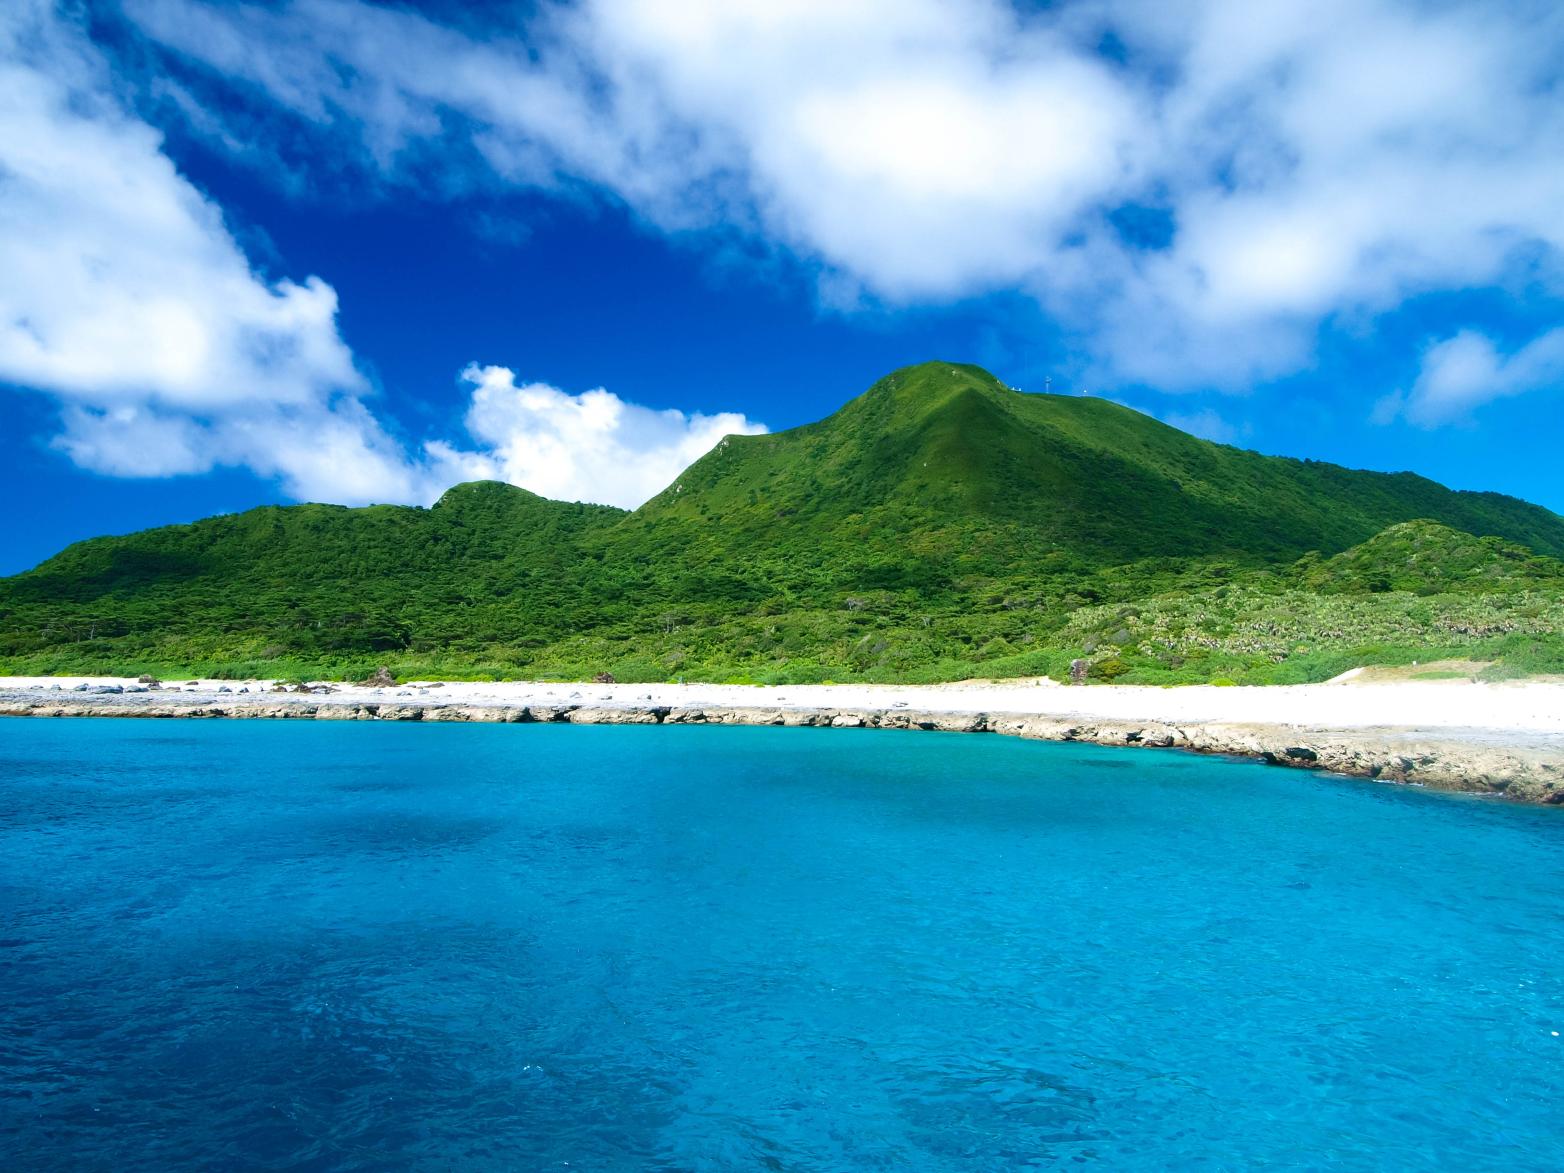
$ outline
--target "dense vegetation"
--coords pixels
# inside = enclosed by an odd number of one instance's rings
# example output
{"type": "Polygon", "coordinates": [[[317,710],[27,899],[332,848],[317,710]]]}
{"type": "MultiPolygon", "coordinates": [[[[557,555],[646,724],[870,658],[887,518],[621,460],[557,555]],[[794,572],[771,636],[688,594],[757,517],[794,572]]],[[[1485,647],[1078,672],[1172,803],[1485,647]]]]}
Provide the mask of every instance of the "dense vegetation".
{"type": "Polygon", "coordinates": [[[1071,659],[1088,658],[1097,681],[1319,680],[1356,664],[1457,656],[1494,661],[1494,672],[1564,669],[1564,518],[1508,497],[1451,491],[1416,475],[1361,472],[1212,445],[1104,400],[1018,394],[976,367],[926,364],[893,373],[828,419],[779,435],[728,438],[639,511],[550,501],[511,486],[482,482],[454,487],[432,508],[273,507],[73,546],[31,571],[0,583],[0,671],[362,677],[383,663],[402,676],[586,677],[605,670],[624,680],[687,678],[786,681],[1064,674],[1071,659]]]}

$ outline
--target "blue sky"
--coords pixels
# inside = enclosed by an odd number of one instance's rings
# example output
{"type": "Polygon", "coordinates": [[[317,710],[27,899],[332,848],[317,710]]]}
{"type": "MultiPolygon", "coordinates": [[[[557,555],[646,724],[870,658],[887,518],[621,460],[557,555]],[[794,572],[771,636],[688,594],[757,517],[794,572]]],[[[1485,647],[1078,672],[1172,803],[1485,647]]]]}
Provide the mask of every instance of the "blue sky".
{"type": "Polygon", "coordinates": [[[411,7],[335,0],[249,5],[167,0],[65,6],[22,0],[0,15],[0,469],[13,509],[0,532],[0,573],[23,569],[75,539],[287,500],[428,502],[455,480],[495,475],[550,495],[635,505],[727,431],[786,428],[825,415],[890,368],[931,357],[977,361],[1020,388],[1106,395],[1223,442],[1513,493],[1564,511],[1558,440],[1564,377],[1564,105],[1558,92],[1564,16],[1556,5],[1200,0],[1167,17],[1146,4],[1100,0],[1017,8],[992,0],[733,0],[411,7]]]}

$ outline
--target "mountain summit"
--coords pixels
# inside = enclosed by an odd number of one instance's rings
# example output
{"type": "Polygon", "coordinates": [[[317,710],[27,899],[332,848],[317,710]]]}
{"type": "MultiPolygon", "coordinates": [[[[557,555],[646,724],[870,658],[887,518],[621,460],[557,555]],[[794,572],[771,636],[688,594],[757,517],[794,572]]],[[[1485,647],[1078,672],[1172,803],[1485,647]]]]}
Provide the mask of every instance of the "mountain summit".
{"type": "Polygon", "coordinates": [[[1308,550],[1336,553],[1396,522],[1429,517],[1461,530],[1504,537],[1549,553],[1564,554],[1564,520],[1538,507],[1499,494],[1456,492],[1414,474],[1360,472],[1318,462],[1272,457],[1199,439],[1112,401],[1088,397],[1021,393],[977,366],[934,361],[897,370],[825,420],[776,434],[728,437],[638,512],[641,516],[719,519],[754,539],[856,517],[941,529],[973,523],[1024,528],[1028,541],[1098,559],[1219,554],[1243,558],[1295,557],[1308,550]]]}

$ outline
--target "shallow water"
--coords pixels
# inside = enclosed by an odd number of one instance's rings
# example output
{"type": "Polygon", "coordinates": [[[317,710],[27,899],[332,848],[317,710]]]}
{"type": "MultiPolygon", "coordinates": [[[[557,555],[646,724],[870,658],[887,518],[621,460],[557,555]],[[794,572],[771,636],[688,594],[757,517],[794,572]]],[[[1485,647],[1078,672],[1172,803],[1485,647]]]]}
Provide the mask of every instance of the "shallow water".
{"type": "Polygon", "coordinates": [[[0,723],[0,1166],[10,1168],[990,1169],[1097,1161],[1114,1169],[1459,1169],[1563,1167],[1564,823],[1560,812],[1500,806],[1184,754],[889,731],[38,720],[0,723]]]}

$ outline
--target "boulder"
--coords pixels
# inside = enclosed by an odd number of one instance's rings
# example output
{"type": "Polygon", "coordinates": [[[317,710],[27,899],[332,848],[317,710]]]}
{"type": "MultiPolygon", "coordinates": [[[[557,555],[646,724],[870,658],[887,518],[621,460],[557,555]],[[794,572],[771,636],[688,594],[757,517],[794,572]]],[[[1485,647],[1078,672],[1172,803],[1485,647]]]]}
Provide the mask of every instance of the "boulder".
{"type": "Polygon", "coordinates": [[[367,687],[378,687],[385,688],[396,687],[397,681],[387,667],[382,665],[369,677],[360,683],[367,687]]]}

